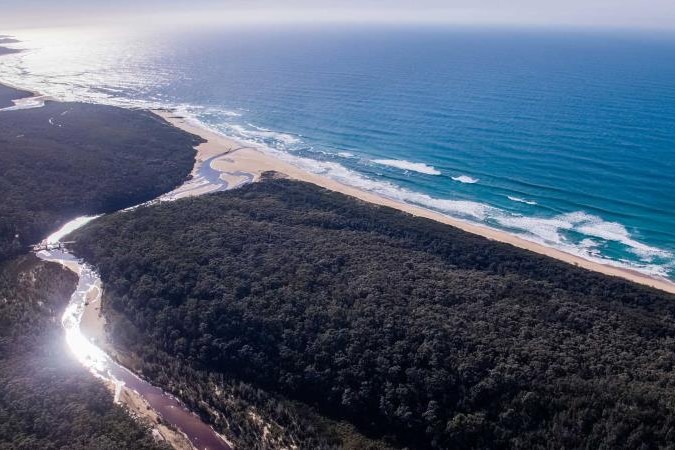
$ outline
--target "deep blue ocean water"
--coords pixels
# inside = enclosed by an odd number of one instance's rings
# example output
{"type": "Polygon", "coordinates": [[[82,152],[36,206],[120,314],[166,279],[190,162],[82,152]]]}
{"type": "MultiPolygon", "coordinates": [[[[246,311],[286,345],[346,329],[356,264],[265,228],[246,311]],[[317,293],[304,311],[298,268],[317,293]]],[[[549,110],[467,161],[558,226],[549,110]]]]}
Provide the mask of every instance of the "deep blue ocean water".
{"type": "Polygon", "coordinates": [[[221,133],[262,144],[306,169],[459,218],[497,228],[588,258],[635,269],[650,274],[675,278],[675,36],[604,32],[373,28],[239,29],[135,33],[94,30],[34,30],[15,33],[27,52],[0,58],[0,79],[65,99],[143,106],[173,106],[221,133]]]}

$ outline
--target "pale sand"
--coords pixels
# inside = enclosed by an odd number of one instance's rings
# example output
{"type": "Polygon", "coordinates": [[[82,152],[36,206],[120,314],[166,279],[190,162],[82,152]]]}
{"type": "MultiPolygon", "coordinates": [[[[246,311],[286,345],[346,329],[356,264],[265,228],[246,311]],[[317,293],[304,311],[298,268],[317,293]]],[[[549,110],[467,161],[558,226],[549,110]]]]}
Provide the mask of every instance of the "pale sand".
{"type": "Polygon", "coordinates": [[[101,312],[101,299],[102,291],[100,286],[101,282],[97,281],[96,283],[87,294],[86,304],[80,324],[80,328],[84,336],[106,352],[110,354],[110,348],[105,329],[106,321],[101,312]]]}
{"type": "Polygon", "coordinates": [[[343,184],[322,176],[310,173],[263,151],[224,137],[205,128],[192,123],[170,111],[159,110],[154,112],[178,128],[201,137],[207,141],[197,147],[197,164],[211,157],[230,151],[227,155],[213,162],[211,167],[223,172],[248,172],[258,181],[262,172],[275,171],[294,179],[304,181],[372,203],[394,208],[418,216],[444,223],[474,234],[480,235],[492,240],[509,244],[581,267],[608,275],[619,277],[671,293],[675,293],[675,283],[650,277],[637,272],[598,263],[523,239],[505,232],[461,221],[427,209],[380,196],[376,194],[343,184]]]}
{"type": "Polygon", "coordinates": [[[172,447],[177,450],[196,450],[187,437],[181,433],[168,427],[162,423],[161,419],[143,398],[137,393],[129,388],[123,387],[118,400],[121,404],[125,405],[134,416],[153,427],[152,432],[154,437],[167,442],[172,447]]]}

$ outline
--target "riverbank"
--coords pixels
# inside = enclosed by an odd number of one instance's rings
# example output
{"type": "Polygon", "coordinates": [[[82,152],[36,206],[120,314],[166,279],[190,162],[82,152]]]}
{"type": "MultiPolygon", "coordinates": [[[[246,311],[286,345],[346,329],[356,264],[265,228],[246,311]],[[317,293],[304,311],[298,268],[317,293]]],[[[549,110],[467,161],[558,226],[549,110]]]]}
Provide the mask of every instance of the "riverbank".
{"type": "MultiPolygon", "coordinates": [[[[121,383],[117,383],[108,378],[103,379],[99,378],[112,394],[115,402],[124,406],[135,419],[151,428],[153,437],[158,441],[166,442],[173,448],[177,450],[195,450],[196,448],[185,434],[166,424],[160,415],[140,393],[131,386],[121,383]]],[[[84,337],[115,359],[122,358],[109,340],[106,330],[106,321],[101,312],[102,289],[101,282],[98,278],[85,294],[84,309],[80,323],[80,331],[84,337]]],[[[60,260],[57,262],[77,275],[81,276],[82,265],[74,261],[60,260]]]]}
{"type": "MultiPolygon", "coordinates": [[[[188,177],[194,165],[194,147],[199,141],[162,121],[146,111],[137,111],[109,106],[64,102],[9,85],[0,85],[0,139],[10,151],[0,152],[0,165],[6,187],[0,197],[0,218],[5,231],[15,230],[11,233],[0,233],[0,261],[26,252],[47,234],[79,215],[90,216],[121,209],[152,200],[179,185],[188,177]],[[148,143],[147,135],[153,136],[152,144],[148,143]],[[27,165],[26,161],[40,162],[27,165]]],[[[169,442],[176,449],[195,449],[186,435],[151,407],[152,397],[144,397],[135,384],[119,385],[98,377],[108,391],[92,381],[99,393],[104,392],[106,401],[114,399],[141,422],[152,426],[154,438],[169,442]]],[[[97,430],[96,434],[113,437],[112,446],[132,438],[139,448],[156,448],[144,426],[139,425],[111,403],[110,409],[124,416],[110,416],[110,429],[97,430]],[[126,433],[120,433],[120,423],[127,427],[126,433]],[[148,442],[141,443],[141,433],[148,442]]],[[[100,316],[101,287],[99,282],[87,291],[83,302],[88,304],[83,326],[97,344],[106,345],[104,322],[100,316]]],[[[92,437],[91,428],[65,427],[68,419],[64,417],[65,422],[53,428],[63,428],[60,439],[73,435],[92,437]]],[[[69,399],[75,406],[67,406],[82,416],[97,403],[83,391],[86,401],[75,404],[77,399],[69,399]]],[[[43,416],[60,414],[44,406],[48,401],[39,399],[29,406],[43,416]]],[[[79,338],[67,342],[75,355],[80,350],[86,352],[88,347],[79,338]]],[[[67,258],[58,262],[80,276],[82,266],[67,258]]],[[[67,373],[61,378],[53,376],[49,386],[64,386],[72,380],[67,373]]],[[[191,413],[185,412],[191,421],[198,421],[191,413]]],[[[67,390],[54,392],[58,395],[67,395],[67,390]]],[[[129,448],[129,444],[118,444],[118,448],[129,448]]],[[[58,446],[70,447],[71,443],[67,441],[58,446]]],[[[35,387],[33,393],[41,393],[40,387],[35,387]]],[[[31,374],[31,378],[39,378],[41,374],[31,374]]],[[[37,436],[43,431],[29,431],[37,436]]],[[[91,417],[98,418],[99,409],[91,417]]],[[[63,329],[57,338],[62,339],[63,329]]]]}
{"type": "Polygon", "coordinates": [[[149,431],[112,402],[111,386],[106,386],[88,372],[70,353],[64,340],[61,316],[77,283],[77,275],[58,264],[44,262],[34,255],[27,254],[10,259],[0,258],[0,316],[3,322],[2,327],[0,377],[2,387],[2,425],[0,433],[0,449],[27,448],[99,448],[104,441],[108,448],[132,448],[140,450],[161,450],[166,447],[156,445],[149,431]],[[37,417],[41,426],[35,426],[37,417]]]}
{"type": "Polygon", "coordinates": [[[241,143],[206,129],[169,110],[154,110],[153,112],[180,129],[200,137],[206,141],[197,147],[197,164],[219,155],[224,155],[210,163],[213,168],[224,173],[249,173],[256,182],[264,172],[273,171],[293,179],[312,183],[330,190],[345,194],[367,202],[397,209],[419,217],[431,219],[495,241],[502,242],[559,260],[589,270],[624,279],[671,293],[675,293],[675,283],[665,280],[653,278],[638,272],[592,261],[552,248],[526,240],[502,231],[469,223],[420,207],[380,196],[376,194],[343,184],[323,176],[307,172],[260,149],[254,148],[249,144],[241,143]]]}

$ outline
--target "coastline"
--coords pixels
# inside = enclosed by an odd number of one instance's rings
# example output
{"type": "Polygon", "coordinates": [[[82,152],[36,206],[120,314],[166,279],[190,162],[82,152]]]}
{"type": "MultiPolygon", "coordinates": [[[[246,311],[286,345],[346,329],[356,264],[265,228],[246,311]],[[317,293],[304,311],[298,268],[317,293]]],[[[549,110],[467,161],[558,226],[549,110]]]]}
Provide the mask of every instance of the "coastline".
{"type": "Polygon", "coordinates": [[[675,294],[675,283],[652,277],[635,271],[596,262],[527,240],[503,231],[462,221],[428,209],[388,198],[341,183],[326,177],[305,171],[262,150],[221,135],[199,125],[192,123],[172,110],[153,110],[151,111],[174,126],[187,132],[200,137],[206,141],[197,147],[196,166],[211,158],[221,155],[212,162],[212,168],[221,172],[227,177],[231,177],[233,173],[248,173],[258,182],[263,172],[274,171],[292,179],[308,182],[367,202],[400,210],[412,215],[437,221],[486,238],[495,241],[508,244],[549,257],[589,270],[607,275],[621,278],[670,293],[675,294]]]}
{"type": "MultiPolygon", "coordinates": [[[[513,235],[507,232],[457,219],[429,209],[389,198],[342,183],[321,175],[311,173],[250,144],[226,137],[198,124],[194,124],[171,108],[149,109],[149,111],[177,128],[202,138],[205,142],[196,147],[195,165],[191,173],[194,178],[199,168],[206,160],[213,158],[212,168],[221,172],[221,180],[237,188],[243,181],[242,173],[250,175],[254,182],[258,181],[263,172],[274,171],[295,180],[308,182],[367,202],[400,210],[416,216],[434,220],[486,238],[495,241],[508,244],[571,264],[588,270],[623,279],[670,293],[675,295],[675,282],[653,277],[633,270],[593,261],[513,235]]],[[[23,106],[22,102],[37,100],[41,102],[59,100],[34,91],[22,89],[0,80],[0,86],[29,93],[33,95],[15,100],[15,108],[40,107],[42,104],[30,104],[23,106]]],[[[193,195],[198,195],[210,192],[211,188],[190,187],[185,192],[176,192],[175,198],[193,195]]]]}
{"type": "Polygon", "coordinates": [[[2,99],[0,99],[0,111],[7,111],[37,107],[42,107],[48,101],[58,101],[58,99],[40,93],[33,90],[20,88],[4,81],[0,81],[0,88],[4,88],[16,92],[19,96],[14,98],[4,100],[8,100],[13,104],[9,105],[8,103],[2,104],[2,99]]]}

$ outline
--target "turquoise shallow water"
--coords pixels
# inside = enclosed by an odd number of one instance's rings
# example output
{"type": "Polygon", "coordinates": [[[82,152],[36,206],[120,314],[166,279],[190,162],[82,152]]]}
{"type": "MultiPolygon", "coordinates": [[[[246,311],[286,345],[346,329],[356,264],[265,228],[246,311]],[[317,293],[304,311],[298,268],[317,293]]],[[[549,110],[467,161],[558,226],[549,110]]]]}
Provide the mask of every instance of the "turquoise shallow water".
{"type": "Polygon", "coordinates": [[[498,228],[588,258],[635,269],[649,274],[675,278],[675,36],[632,34],[514,31],[382,29],[351,28],[347,29],[255,29],[154,32],[145,34],[73,30],[18,32],[26,53],[0,58],[0,79],[68,99],[145,106],[174,106],[217,131],[264,145],[305,168],[392,197],[431,208],[456,217],[498,228]]]}

